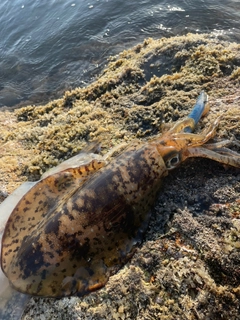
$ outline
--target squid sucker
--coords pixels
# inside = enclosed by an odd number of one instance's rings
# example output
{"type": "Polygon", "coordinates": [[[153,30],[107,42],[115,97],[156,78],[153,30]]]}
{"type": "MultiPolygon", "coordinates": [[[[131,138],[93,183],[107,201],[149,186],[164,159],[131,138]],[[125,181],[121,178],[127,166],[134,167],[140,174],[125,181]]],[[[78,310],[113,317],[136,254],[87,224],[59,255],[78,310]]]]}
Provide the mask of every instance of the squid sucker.
{"type": "MultiPolygon", "coordinates": [[[[240,168],[240,154],[227,148],[235,141],[227,140],[215,143],[207,143],[215,134],[219,119],[214,122],[210,127],[198,134],[191,133],[202,116],[208,111],[207,102],[207,94],[202,91],[198,98],[195,106],[189,116],[174,123],[170,130],[147,141],[134,140],[115,157],[111,157],[109,152],[105,157],[92,153],[82,153],[64,162],[53,170],[43,176],[41,180],[23,187],[16,200],[12,200],[14,204],[2,235],[1,266],[3,272],[14,289],[24,294],[45,297],[81,296],[96,290],[104,286],[112,274],[116,273],[119,269],[130,257],[137,244],[141,242],[143,234],[146,230],[150,215],[150,210],[154,203],[160,188],[163,177],[189,157],[205,157],[224,164],[240,168]]],[[[0,215],[4,209],[4,202],[0,207],[0,215]]]]}

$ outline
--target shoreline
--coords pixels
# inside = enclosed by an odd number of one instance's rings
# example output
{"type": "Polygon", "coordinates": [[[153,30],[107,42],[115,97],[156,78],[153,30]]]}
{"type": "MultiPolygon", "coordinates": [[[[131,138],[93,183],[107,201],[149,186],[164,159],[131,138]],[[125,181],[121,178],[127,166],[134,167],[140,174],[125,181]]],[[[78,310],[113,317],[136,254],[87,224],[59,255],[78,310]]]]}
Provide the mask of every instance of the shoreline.
{"type": "MultiPolygon", "coordinates": [[[[220,40],[210,35],[189,34],[185,36],[158,39],[146,39],[143,43],[123,52],[116,57],[111,57],[107,68],[100,74],[98,79],[85,87],[67,91],[63,97],[41,106],[30,106],[10,111],[0,109],[0,165],[1,181],[0,200],[2,200],[25,180],[37,180],[45,171],[79,152],[89,141],[100,140],[102,154],[106,153],[109,149],[123,142],[131,143],[133,139],[146,139],[160,132],[162,124],[174,121],[187,115],[200,91],[205,89],[209,96],[210,112],[198,125],[197,131],[209,126],[218,115],[223,114],[216,136],[220,140],[233,137],[240,138],[240,45],[220,40]]],[[[155,206],[145,239],[132,258],[118,273],[111,277],[103,289],[82,298],[65,298],[57,300],[35,298],[31,300],[22,319],[67,319],[109,319],[200,319],[239,318],[240,283],[238,277],[238,268],[240,257],[238,236],[240,229],[240,174],[238,169],[224,167],[209,160],[199,159],[191,159],[174,171],[165,179],[162,191],[155,206]]]]}

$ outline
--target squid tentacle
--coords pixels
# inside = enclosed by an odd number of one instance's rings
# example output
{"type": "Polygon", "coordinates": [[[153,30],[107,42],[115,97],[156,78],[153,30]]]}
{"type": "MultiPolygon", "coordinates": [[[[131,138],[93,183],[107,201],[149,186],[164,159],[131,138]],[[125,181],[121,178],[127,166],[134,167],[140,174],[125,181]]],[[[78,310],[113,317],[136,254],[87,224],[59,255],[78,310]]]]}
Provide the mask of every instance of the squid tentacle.
{"type": "Polygon", "coordinates": [[[194,157],[208,158],[209,159],[214,160],[223,164],[230,165],[239,168],[240,166],[240,155],[237,153],[229,149],[225,148],[221,152],[217,152],[206,148],[206,146],[201,146],[203,147],[191,147],[185,150],[184,152],[184,156],[185,158],[194,157]]]}

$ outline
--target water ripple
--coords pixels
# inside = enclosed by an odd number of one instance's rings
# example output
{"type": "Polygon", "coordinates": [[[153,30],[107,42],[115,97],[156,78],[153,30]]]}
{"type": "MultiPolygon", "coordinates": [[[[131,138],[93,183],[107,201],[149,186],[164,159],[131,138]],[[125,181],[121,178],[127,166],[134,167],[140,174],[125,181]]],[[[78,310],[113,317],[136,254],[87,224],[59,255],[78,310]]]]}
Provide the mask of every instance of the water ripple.
{"type": "Polygon", "coordinates": [[[224,36],[236,41],[240,41],[240,2],[236,0],[198,0],[171,1],[147,0],[132,1],[124,0],[92,0],[88,1],[58,0],[36,0],[31,2],[22,0],[3,0],[0,4],[0,105],[13,106],[20,103],[41,103],[59,96],[68,88],[80,86],[91,80],[103,67],[109,55],[116,54],[124,49],[142,41],[146,37],[163,37],[186,33],[187,31],[196,32],[211,32],[217,36],[224,36]]]}

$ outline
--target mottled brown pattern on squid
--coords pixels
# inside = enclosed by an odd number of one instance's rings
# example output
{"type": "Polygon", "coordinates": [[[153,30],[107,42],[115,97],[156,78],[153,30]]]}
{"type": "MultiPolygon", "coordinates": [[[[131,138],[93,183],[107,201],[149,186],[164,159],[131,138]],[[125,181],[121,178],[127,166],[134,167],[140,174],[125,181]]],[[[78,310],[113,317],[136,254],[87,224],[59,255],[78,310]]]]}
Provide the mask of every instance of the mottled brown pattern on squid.
{"type": "Polygon", "coordinates": [[[83,295],[104,285],[110,274],[122,264],[131,252],[135,244],[141,240],[141,236],[147,225],[149,210],[159,189],[161,178],[166,172],[166,167],[154,144],[143,144],[137,141],[109,164],[95,160],[84,166],[74,169],[68,169],[39,181],[22,199],[14,210],[8,222],[4,235],[2,254],[2,268],[16,289],[34,295],[57,297],[75,294],[83,295]]]}

